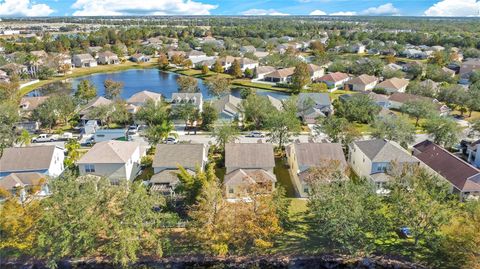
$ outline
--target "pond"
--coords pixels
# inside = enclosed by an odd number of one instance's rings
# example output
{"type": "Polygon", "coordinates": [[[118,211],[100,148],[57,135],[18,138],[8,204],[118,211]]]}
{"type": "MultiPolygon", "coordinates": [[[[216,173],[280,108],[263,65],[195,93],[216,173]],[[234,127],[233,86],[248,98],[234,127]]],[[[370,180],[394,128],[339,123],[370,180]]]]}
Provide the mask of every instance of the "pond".
{"type": "MultiPolygon", "coordinates": [[[[165,98],[170,99],[173,93],[178,92],[178,85],[176,80],[180,75],[174,73],[161,71],[157,69],[132,69],[124,71],[107,73],[101,73],[75,78],[70,80],[72,84],[73,89],[76,89],[81,80],[89,80],[97,87],[98,95],[104,95],[104,81],[108,79],[116,81],[120,81],[124,83],[124,87],[121,94],[122,98],[127,99],[134,94],[141,91],[146,90],[154,92],[161,93],[165,98]]],[[[269,95],[283,100],[289,96],[284,93],[257,89],[256,92],[261,95],[269,95]]],[[[198,85],[205,99],[210,99],[212,98],[202,80],[198,78],[198,85]]],[[[36,90],[29,94],[31,96],[36,96],[49,94],[53,93],[48,88],[36,90]]],[[[240,90],[234,88],[231,93],[235,96],[240,97],[240,90]]]]}

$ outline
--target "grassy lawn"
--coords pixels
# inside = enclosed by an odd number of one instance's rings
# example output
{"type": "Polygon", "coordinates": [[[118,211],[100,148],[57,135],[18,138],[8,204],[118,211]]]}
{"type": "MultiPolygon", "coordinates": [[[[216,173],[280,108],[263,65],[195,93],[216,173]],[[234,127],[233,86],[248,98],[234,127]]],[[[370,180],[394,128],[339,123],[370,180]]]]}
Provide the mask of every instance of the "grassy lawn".
{"type": "Polygon", "coordinates": [[[136,63],[128,61],[117,65],[99,65],[95,67],[87,68],[77,68],[73,69],[71,74],[68,74],[64,76],[59,76],[51,78],[47,80],[42,80],[37,83],[30,85],[20,89],[20,93],[22,96],[38,88],[54,82],[93,74],[98,73],[113,72],[131,69],[142,68],[152,68],[156,66],[156,61],[152,61],[147,63],[136,63]]]}
{"type": "Polygon", "coordinates": [[[274,172],[277,178],[277,186],[279,186],[283,187],[286,191],[286,196],[289,197],[295,197],[295,191],[288,169],[285,167],[284,162],[282,159],[277,157],[275,160],[275,165],[274,172]]]}
{"type": "Polygon", "coordinates": [[[251,82],[250,79],[235,79],[232,84],[238,86],[248,87],[253,88],[265,90],[275,91],[279,91],[287,93],[291,93],[291,89],[280,87],[278,87],[274,85],[259,83],[251,82]]]}

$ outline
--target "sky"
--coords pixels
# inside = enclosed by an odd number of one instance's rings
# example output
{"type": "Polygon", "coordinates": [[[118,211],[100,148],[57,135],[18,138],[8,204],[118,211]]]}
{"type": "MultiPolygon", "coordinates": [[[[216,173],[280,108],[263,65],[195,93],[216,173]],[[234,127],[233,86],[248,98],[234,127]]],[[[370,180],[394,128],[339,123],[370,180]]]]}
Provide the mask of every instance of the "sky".
{"type": "Polygon", "coordinates": [[[102,16],[141,15],[268,15],[277,16],[300,15],[341,15],[350,16],[354,15],[365,16],[437,16],[480,17],[480,0],[364,0],[0,0],[0,17],[15,16],[102,16]]]}

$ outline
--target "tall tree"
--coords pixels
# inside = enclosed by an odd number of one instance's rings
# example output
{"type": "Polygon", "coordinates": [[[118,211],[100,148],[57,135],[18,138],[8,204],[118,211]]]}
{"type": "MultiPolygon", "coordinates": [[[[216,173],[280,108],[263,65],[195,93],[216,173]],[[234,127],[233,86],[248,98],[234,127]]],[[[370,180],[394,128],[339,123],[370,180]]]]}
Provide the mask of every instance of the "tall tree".
{"type": "Polygon", "coordinates": [[[78,85],[75,93],[75,97],[76,97],[80,100],[86,103],[91,100],[97,96],[97,90],[94,85],[90,81],[86,80],[82,80],[78,85]]]}
{"type": "Polygon", "coordinates": [[[161,53],[158,58],[158,63],[160,71],[161,70],[167,70],[169,66],[169,61],[167,55],[165,53],[161,53]]]}
{"type": "Polygon", "coordinates": [[[450,147],[454,145],[458,142],[459,138],[459,129],[457,124],[454,120],[449,118],[436,116],[436,117],[431,118],[424,123],[424,128],[427,132],[434,140],[434,142],[445,147],[450,147]]]}
{"type": "Polygon", "coordinates": [[[269,114],[275,111],[276,109],[271,103],[266,96],[258,95],[254,93],[248,95],[246,99],[242,100],[241,106],[246,121],[252,123],[257,130],[263,127],[267,119],[269,114]]]}
{"type": "Polygon", "coordinates": [[[218,118],[218,116],[217,112],[213,106],[209,103],[205,102],[203,106],[202,113],[201,112],[202,125],[202,129],[210,131],[213,127],[213,125],[218,118]]]}
{"type": "Polygon", "coordinates": [[[294,72],[292,76],[292,86],[294,90],[298,92],[304,88],[307,84],[311,82],[310,73],[308,69],[308,65],[305,63],[299,63],[295,68],[294,72]]]}
{"type": "Polygon", "coordinates": [[[230,92],[230,83],[231,83],[229,79],[218,76],[213,76],[215,77],[210,77],[205,80],[206,85],[211,95],[218,97],[219,96],[226,94],[230,92]]]}
{"type": "Polygon", "coordinates": [[[106,98],[109,99],[115,99],[119,97],[121,93],[124,83],[122,82],[116,81],[109,79],[108,79],[104,81],[105,95],[106,98]]]}
{"type": "Polygon", "coordinates": [[[415,128],[408,120],[408,119],[402,116],[390,115],[382,117],[377,117],[375,121],[372,125],[373,129],[372,134],[373,137],[383,139],[392,140],[400,144],[402,147],[407,148],[410,143],[414,142],[415,134],[415,128]]]}
{"type": "Polygon", "coordinates": [[[213,132],[212,133],[212,137],[215,138],[217,146],[223,151],[225,149],[225,145],[228,143],[234,142],[239,136],[239,131],[237,127],[229,123],[224,123],[215,127],[213,132]]]}
{"type": "Polygon", "coordinates": [[[320,122],[315,126],[315,130],[319,133],[323,133],[327,135],[331,142],[336,143],[342,143],[343,147],[347,150],[349,144],[357,138],[361,136],[361,134],[354,125],[344,118],[342,118],[335,116],[332,116],[321,119],[320,122]]]}
{"type": "Polygon", "coordinates": [[[168,138],[170,134],[172,134],[175,129],[174,124],[170,121],[163,121],[162,123],[154,125],[149,126],[146,131],[145,135],[148,141],[151,146],[154,146],[168,138]]]}
{"type": "Polygon", "coordinates": [[[373,122],[375,118],[378,114],[381,109],[373,100],[369,95],[361,94],[355,94],[348,99],[343,101],[341,100],[335,100],[334,104],[336,111],[337,116],[343,117],[352,122],[365,123],[369,123],[373,122]]]}
{"type": "Polygon", "coordinates": [[[284,110],[280,111],[273,111],[268,117],[266,121],[266,126],[269,131],[269,141],[278,145],[281,150],[289,139],[292,135],[300,131],[301,127],[301,123],[296,115],[296,111],[297,107],[295,98],[287,100],[284,104],[284,110]]]}
{"type": "Polygon", "coordinates": [[[177,79],[177,83],[179,87],[179,92],[191,93],[198,92],[199,88],[198,87],[198,80],[195,78],[187,76],[179,76],[177,79]]]}
{"type": "Polygon", "coordinates": [[[236,78],[240,78],[243,77],[243,73],[241,69],[240,62],[236,59],[235,59],[232,64],[229,71],[232,76],[236,78]]]}
{"type": "Polygon", "coordinates": [[[415,121],[415,126],[418,126],[418,121],[419,123],[420,118],[427,118],[435,114],[435,105],[432,101],[428,100],[419,99],[415,99],[406,102],[400,107],[401,111],[415,118],[416,122],[415,121]]]}
{"type": "Polygon", "coordinates": [[[146,104],[139,109],[135,115],[136,120],[141,121],[150,126],[159,125],[168,120],[169,113],[168,108],[163,102],[155,102],[152,100],[147,100],[146,104]]]}
{"type": "Polygon", "coordinates": [[[224,71],[224,67],[223,69],[222,63],[220,59],[217,59],[214,64],[212,68],[213,69],[212,71],[216,73],[223,73],[224,71]]]}

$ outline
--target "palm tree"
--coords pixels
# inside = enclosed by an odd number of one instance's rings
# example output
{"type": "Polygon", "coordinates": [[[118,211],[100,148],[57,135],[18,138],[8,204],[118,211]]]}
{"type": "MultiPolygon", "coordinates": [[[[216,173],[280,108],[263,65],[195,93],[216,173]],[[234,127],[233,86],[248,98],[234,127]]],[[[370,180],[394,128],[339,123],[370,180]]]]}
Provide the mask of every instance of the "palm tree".
{"type": "Polygon", "coordinates": [[[17,137],[16,142],[20,145],[18,146],[23,146],[23,145],[27,146],[29,145],[31,141],[31,137],[27,130],[23,129],[25,130],[22,130],[21,134],[17,137]]]}
{"type": "Polygon", "coordinates": [[[167,138],[171,135],[172,136],[178,137],[179,136],[175,133],[171,133],[174,131],[174,126],[172,122],[168,121],[163,121],[162,123],[158,125],[154,125],[149,127],[146,132],[146,136],[148,140],[151,145],[155,145],[159,143],[167,138]]]}
{"type": "Polygon", "coordinates": [[[36,55],[30,54],[29,53],[26,57],[26,60],[30,68],[31,75],[34,77],[36,77],[36,73],[37,73],[39,59],[36,55]]]}

